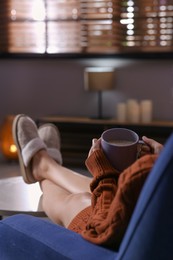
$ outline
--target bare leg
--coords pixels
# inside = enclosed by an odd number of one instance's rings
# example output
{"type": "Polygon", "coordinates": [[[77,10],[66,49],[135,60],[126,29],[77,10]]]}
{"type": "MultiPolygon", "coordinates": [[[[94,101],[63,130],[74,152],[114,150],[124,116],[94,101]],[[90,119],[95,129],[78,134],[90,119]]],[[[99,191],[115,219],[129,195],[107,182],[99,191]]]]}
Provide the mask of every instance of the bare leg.
{"type": "Polygon", "coordinates": [[[43,207],[48,216],[55,222],[67,227],[73,218],[82,210],[91,204],[90,182],[91,178],[86,177],[79,174],[62,166],[55,161],[61,162],[61,155],[59,151],[59,138],[56,130],[51,126],[44,126],[39,132],[43,139],[43,140],[39,137],[37,128],[33,120],[24,115],[18,115],[15,119],[13,125],[13,135],[18,151],[21,168],[21,172],[26,183],[34,183],[35,181],[39,181],[43,192],[43,207]]]}
{"type": "Polygon", "coordinates": [[[58,164],[49,156],[45,150],[41,150],[33,157],[32,164],[32,174],[36,180],[40,181],[40,185],[43,192],[43,196],[42,205],[44,210],[47,215],[52,221],[65,227],[67,227],[75,216],[82,210],[90,205],[91,205],[91,199],[90,186],[91,178],[84,176],[66,168],[58,164]]]}
{"type": "Polygon", "coordinates": [[[73,218],[82,210],[90,205],[91,205],[91,194],[87,192],[72,194],[71,193],[48,180],[43,180],[41,183],[41,187],[43,191],[43,199],[42,204],[43,208],[47,215],[52,221],[65,227],[69,227],[68,226],[73,218]]]}
{"type": "Polygon", "coordinates": [[[34,157],[32,163],[32,173],[36,180],[40,181],[44,179],[50,180],[50,181],[68,191],[71,193],[77,193],[90,192],[90,186],[91,178],[84,176],[64,167],[58,164],[50,157],[49,156],[46,151],[42,150],[41,149],[34,157]]]}

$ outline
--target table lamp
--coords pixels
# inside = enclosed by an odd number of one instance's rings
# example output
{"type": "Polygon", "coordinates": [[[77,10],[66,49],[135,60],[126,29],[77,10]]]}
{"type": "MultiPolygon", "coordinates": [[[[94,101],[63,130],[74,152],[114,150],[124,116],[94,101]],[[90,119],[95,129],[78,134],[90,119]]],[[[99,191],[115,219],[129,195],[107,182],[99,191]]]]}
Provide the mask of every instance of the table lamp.
{"type": "Polygon", "coordinates": [[[103,119],[102,104],[102,92],[105,91],[112,90],[114,87],[114,68],[110,67],[87,67],[89,68],[85,68],[84,75],[84,85],[86,90],[89,91],[96,91],[98,94],[98,114],[97,118],[99,119],[103,119]]]}

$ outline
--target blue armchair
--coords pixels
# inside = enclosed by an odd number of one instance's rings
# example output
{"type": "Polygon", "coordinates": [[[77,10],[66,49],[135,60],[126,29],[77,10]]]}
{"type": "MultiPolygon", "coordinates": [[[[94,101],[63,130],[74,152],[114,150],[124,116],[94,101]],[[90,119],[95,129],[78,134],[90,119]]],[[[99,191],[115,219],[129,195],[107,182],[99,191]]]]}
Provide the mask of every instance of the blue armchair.
{"type": "Polygon", "coordinates": [[[16,259],[20,260],[35,259],[45,260],[60,259],[89,260],[104,259],[109,260],[113,259],[120,260],[173,260],[173,134],[167,142],[163,151],[156,163],[143,188],[127,230],[120,247],[119,251],[115,252],[105,248],[90,243],[83,239],[80,235],[54,224],[49,221],[28,215],[16,215],[5,219],[0,222],[0,260],[7,260],[16,259]]]}

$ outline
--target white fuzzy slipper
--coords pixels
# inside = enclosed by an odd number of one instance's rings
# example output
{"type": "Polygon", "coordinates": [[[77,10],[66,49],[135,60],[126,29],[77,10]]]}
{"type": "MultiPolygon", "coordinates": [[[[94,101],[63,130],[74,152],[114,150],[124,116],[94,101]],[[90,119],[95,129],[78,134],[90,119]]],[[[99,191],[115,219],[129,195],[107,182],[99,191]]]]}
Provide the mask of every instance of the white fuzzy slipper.
{"type": "Polygon", "coordinates": [[[50,157],[52,158],[58,163],[62,165],[62,156],[60,150],[61,147],[60,134],[57,127],[53,124],[49,123],[47,124],[43,124],[43,125],[39,127],[38,132],[39,136],[44,142],[47,148],[47,151],[50,157]]]}
{"type": "Polygon", "coordinates": [[[21,114],[17,116],[16,116],[13,122],[12,133],[13,131],[13,137],[15,144],[17,148],[19,160],[21,171],[21,173],[25,182],[29,184],[29,183],[33,183],[37,181],[33,177],[31,170],[31,166],[30,162],[33,157],[38,151],[42,149],[46,149],[46,146],[43,141],[39,138],[38,134],[37,127],[34,121],[26,115],[21,114]]]}

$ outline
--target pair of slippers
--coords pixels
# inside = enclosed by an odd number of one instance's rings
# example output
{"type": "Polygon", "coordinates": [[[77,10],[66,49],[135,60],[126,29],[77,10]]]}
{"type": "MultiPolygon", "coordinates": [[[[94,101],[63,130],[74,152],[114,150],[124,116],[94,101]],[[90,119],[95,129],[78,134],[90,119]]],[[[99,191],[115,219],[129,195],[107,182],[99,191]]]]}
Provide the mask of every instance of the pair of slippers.
{"type": "Polygon", "coordinates": [[[60,164],[62,164],[62,156],[60,150],[60,135],[58,130],[55,125],[51,124],[45,124],[38,128],[33,120],[29,117],[23,114],[18,114],[14,119],[12,129],[13,137],[15,144],[17,148],[21,173],[25,182],[29,184],[36,182],[32,174],[31,161],[34,155],[39,151],[43,149],[46,150],[51,157],[60,164]]]}

